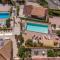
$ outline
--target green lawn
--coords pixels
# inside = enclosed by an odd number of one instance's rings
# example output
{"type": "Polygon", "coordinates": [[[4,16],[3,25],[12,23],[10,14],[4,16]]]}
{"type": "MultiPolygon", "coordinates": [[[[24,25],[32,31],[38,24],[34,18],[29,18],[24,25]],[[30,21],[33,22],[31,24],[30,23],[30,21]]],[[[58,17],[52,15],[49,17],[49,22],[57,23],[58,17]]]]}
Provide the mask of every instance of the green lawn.
{"type": "Polygon", "coordinates": [[[39,19],[35,18],[23,17],[19,17],[22,19],[31,21],[38,22],[48,23],[48,20],[44,19],[39,19]]]}

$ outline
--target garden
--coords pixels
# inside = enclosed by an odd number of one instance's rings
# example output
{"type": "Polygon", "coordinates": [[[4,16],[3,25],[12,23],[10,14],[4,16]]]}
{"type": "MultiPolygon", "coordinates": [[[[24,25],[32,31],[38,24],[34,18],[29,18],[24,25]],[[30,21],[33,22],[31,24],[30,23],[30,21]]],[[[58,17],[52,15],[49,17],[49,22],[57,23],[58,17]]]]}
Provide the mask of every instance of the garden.
{"type": "Polygon", "coordinates": [[[47,56],[50,57],[60,57],[60,49],[51,49],[47,50],[47,56]]]}
{"type": "Polygon", "coordinates": [[[17,55],[23,60],[27,59],[31,59],[31,49],[27,48],[25,48],[24,43],[24,39],[22,35],[22,34],[18,35],[15,35],[15,37],[17,44],[18,50],[18,54],[17,55]]]}

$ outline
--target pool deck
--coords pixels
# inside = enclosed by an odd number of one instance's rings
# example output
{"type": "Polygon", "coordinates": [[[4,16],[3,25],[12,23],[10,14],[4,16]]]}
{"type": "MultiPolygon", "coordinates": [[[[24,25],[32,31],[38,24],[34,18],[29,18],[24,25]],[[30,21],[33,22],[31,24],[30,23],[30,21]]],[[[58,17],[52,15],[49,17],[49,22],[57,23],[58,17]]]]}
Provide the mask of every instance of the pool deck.
{"type": "MultiPolygon", "coordinates": [[[[60,38],[58,36],[54,35],[47,34],[35,32],[31,32],[31,31],[24,30],[23,32],[23,36],[25,41],[29,39],[32,39],[37,41],[38,40],[44,43],[45,46],[55,47],[54,44],[54,42],[57,42],[58,43],[57,47],[58,47],[60,42],[60,38]],[[58,37],[58,41],[57,39],[58,37]],[[35,35],[35,36],[34,37],[34,35],[35,35]]],[[[22,23],[24,27],[26,23],[29,22],[39,24],[43,24],[38,22],[33,22],[25,20],[22,20],[22,23]]],[[[45,24],[47,23],[42,23],[45,24]]],[[[50,26],[49,23],[48,25],[50,26]]],[[[21,20],[20,21],[21,23],[21,20]]],[[[49,28],[50,28],[50,27],[49,26],[49,28]]]]}
{"type": "Polygon", "coordinates": [[[7,5],[1,5],[0,7],[0,11],[10,11],[11,6],[10,8],[10,6],[6,4],[7,5]]]}
{"type": "MultiPolygon", "coordinates": [[[[55,36],[54,39],[52,35],[52,38],[50,35],[39,33],[27,31],[26,30],[24,35],[23,33],[23,36],[25,40],[25,41],[29,39],[37,40],[38,42],[38,39],[41,43],[42,41],[45,46],[49,46],[54,47],[54,42],[56,42],[60,43],[60,41],[58,40],[56,40],[55,36]],[[35,36],[34,37],[34,35],[35,35],[35,36]],[[39,39],[40,38],[42,39],[39,39]]],[[[58,48],[58,45],[57,46],[58,48]]]]}
{"type": "MultiPolygon", "coordinates": [[[[51,46],[51,47],[54,47],[54,42],[57,42],[60,43],[60,38],[57,36],[56,35],[52,35],[52,36],[50,34],[39,33],[39,32],[31,32],[31,31],[28,31],[26,30],[24,31],[23,36],[24,37],[25,41],[29,39],[33,39],[33,40],[39,40],[44,43],[44,45],[51,46]],[[36,35],[34,36],[34,35],[36,35]],[[40,39],[40,38],[42,38],[40,39]],[[59,39],[57,40],[57,39],[59,39]]],[[[25,20],[22,20],[22,22],[23,24],[26,24],[27,22],[31,22],[31,21],[25,21],[25,20]]],[[[32,22],[32,23],[43,24],[38,22],[32,22]]],[[[57,47],[58,47],[58,44],[57,47]]],[[[44,24],[44,23],[43,23],[44,24]]]]}
{"type": "Polygon", "coordinates": [[[49,22],[51,22],[51,24],[56,24],[57,27],[60,26],[60,17],[53,16],[52,18],[49,18],[49,22]]]}

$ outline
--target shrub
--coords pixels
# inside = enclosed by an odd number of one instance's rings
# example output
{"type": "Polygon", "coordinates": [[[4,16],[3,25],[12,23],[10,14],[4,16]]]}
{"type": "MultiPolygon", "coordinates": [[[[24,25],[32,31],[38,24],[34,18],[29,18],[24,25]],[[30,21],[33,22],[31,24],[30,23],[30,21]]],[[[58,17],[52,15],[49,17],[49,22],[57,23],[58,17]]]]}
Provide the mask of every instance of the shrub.
{"type": "Polygon", "coordinates": [[[47,13],[51,16],[60,16],[60,10],[49,9],[48,11],[50,11],[47,13]]]}
{"type": "Polygon", "coordinates": [[[18,56],[24,60],[25,56],[26,58],[25,52],[26,50],[24,46],[20,46],[22,47],[19,47],[18,52],[18,56]]]}
{"type": "Polygon", "coordinates": [[[10,19],[8,19],[7,18],[6,23],[7,28],[10,28],[10,19]]]}
{"type": "Polygon", "coordinates": [[[48,2],[45,0],[37,0],[37,2],[41,5],[45,7],[48,7],[48,2]]]}
{"type": "Polygon", "coordinates": [[[33,41],[30,39],[28,39],[25,44],[27,46],[28,46],[32,47],[33,45],[33,41]]]}
{"type": "Polygon", "coordinates": [[[54,51],[52,50],[48,50],[47,53],[48,57],[54,57],[54,51]]]}
{"type": "Polygon", "coordinates": [[[21,46],[23,42],[24,44],[24,39],[21,33],[18,38],[19,42],[20,40],[20,44],[21,46]]]}

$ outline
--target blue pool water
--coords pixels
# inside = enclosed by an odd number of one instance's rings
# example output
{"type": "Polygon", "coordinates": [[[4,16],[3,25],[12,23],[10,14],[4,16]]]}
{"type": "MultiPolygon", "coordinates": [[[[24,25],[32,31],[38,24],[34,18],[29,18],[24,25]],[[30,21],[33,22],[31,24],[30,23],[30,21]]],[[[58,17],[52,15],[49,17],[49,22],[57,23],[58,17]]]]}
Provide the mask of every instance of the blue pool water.
{"type": "Polygon", "coordinates": [[[26,29],[29,31],[39,32],[44,33],[48,33],[48,25],[40,24],[31,23],[27,23],[26,29]]]}
{"type": "Polygon", "coordinates": [[[3,19],[10,18],[10,16],[9,12],[0,12],[0,19],[3,19]]]}

